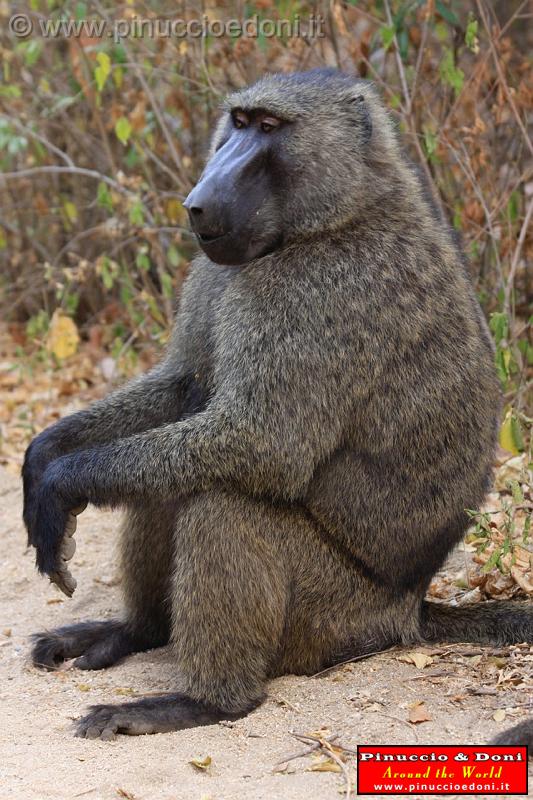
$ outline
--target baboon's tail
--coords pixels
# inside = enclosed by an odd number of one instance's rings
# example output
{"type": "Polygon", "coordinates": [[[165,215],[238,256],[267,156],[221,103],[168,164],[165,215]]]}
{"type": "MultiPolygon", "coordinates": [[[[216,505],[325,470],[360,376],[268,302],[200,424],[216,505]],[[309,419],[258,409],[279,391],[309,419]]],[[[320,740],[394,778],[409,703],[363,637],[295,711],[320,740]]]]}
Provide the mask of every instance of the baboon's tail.
{"type": "MultiPolygon", "coordinates": [[[[533,604],[508,601],[496,601],[456,607],[424,601],[422,605],[421,618],[421,634],[427,641],[458,642],[475,642],[485,644],[505,645],[522,642],[533,643],[533,604]]],[[[521,723],[501,733],[489,743],[496,745],[525,745],[533,749],[533,717],[528,717],[521,723]]]]}
{"type": "Polygon", "coordinates": [[[421,620],[421,631],[423,638],[429,641],[454,642],[472,642],[502,646],[522,642],[533,643],[533,603],[522,603],[511,601],[494,601],[457,607],[424,601],[422,605],[421,620]]]}

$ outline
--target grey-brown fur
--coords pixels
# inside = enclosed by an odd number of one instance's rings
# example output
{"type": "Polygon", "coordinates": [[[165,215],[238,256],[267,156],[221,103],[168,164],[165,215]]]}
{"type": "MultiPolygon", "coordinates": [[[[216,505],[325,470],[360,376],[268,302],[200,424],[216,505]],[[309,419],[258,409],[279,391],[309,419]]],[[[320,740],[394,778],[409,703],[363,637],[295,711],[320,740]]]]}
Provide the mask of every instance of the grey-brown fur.
{"type": "MultiPolygon", "coordinates": [[[[488,486],[501,402],[489,335],[453,236],[431,207],[413,169],[402,155],[387,114],[371,86],[336,73],[315,72],[302,75],[273,75],[228,99],[226,108],[262,108],[282,116],[292,126],[286,144],[288,182],[276,199],[284,237],[280,248],[237,269],[216,265],[201,254],[192,265],[182,296],[172,339],[162,363],[148,375],[46,431],[30,447],[25,463],[26,520],[44,572],[53,566],[55,544],[34,531],[48,501],[58,496],[128,507],[122,538],[126,617],[117,651],[155,646],[171,639],[186,695],[155,703],[99,707],[80,722],[80,735],[97,736],[173,729],[245,712],[261,700],[267,678],[287,672],[313,673],[341,658],[423,638],[507,642],[532,640],[532,609],[511,603],[480,605],[454,616],[422,603],[429,581],[467,526],[466,508],[477,508],[488,486]]],[[[51,666],[69,655],[61,641],[39,634],[34,658],[51,666]]],[[[216,130],[211,154],[224,136],[227,115],[216,130]]],[[[97,653],[94,667],[107,660],[97,653]]]]}

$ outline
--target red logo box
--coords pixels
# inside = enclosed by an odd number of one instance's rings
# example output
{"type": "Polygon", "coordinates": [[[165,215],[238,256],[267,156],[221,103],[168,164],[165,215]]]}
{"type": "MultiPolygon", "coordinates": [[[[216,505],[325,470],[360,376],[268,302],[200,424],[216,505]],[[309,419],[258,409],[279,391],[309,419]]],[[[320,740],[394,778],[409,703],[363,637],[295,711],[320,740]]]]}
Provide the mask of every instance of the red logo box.
{"type": "Polygon", "coordinates": [[[480,746],[414,745],[386,745],[380,746],[358,745],[357,793],[361,795],[442,794],[487,796],[494,795],[528,795],[527,747],[480,746]]]}

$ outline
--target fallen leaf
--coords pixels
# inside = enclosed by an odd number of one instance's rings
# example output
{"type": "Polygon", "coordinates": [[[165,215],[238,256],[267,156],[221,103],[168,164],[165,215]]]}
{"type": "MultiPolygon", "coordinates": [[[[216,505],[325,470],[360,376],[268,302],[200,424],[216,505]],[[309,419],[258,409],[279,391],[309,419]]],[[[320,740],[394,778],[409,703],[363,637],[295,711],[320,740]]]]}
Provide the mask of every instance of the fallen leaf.
{"type": "Polygon", "coordinates": [[[496,472],[494,484],[495,489],[499,491],[508,491],[509,483],[514,480],[519,481],[527,476],[527,454],[524,454],[513,457],[504,462],[496,472]]]}
{"type": "Polygon", "coordinates": [[[432,719],[424,702],[423,701],[419,701],[410,706],[409,718],[408,718],[411,723],[415,724],[419,724],[427,721],[431,721],[432,719]]]}
{"type": "Polygon", "coordinates": [[[422,669],[434,663],[434,660],[431,656],[421,652],[409,652],[398,657],[398,660],[406,663],[410,663],[415,665],[418,669],[422,669]]]}
{"type": "Polygon", "coordinates": [[[75,354],[77,350],[80,338],[75,322],[58,309],[54,312],[47,335],[47,348],[57,359],[62,360],[67,358],[75,354]]]}
{"type": "Polygon", "coordinates": [[[117,687],[114,691],[115,694],[125,696],[130,696],[134,694],[135,694],[135,690],[133,688],[129,687],[117,687]]]}
{"type": "Polygon", "coordinates": [[[507,667],[509,662],[507,658],[498,656],[491,656],[487,658],[487,663],[491,664],[495,666],[500,669],[507,667]]]}
{"type": "Polygon", "coordinates": [[[111,576],[105,575],[100,577],[94,577],[93,580],[96,583],[109,587],[113,587],[118,585],[121,583],[121,579],[120,575],[111,576]]]}
{"type": "Polygon", "coordinates": [[[119,797],[125,798],[125,800],[136,800],[136,799],[135,795],[131,792],[128,791],[121,788],[116,788],[116,792],[119,797]]]}
{"type": "Polygon", "coordinates": [[[333,772],[337,773],[342,771],[341,766],[337,763],[331,759],[325,758],[311,765],[308,769],[308,771],[325,772],[333,772]]]}
{"type": "Polygon", "coordinates": [[[311,731],[306,734],[307,736],[315,738],[319,740],[326,740],[331,735],[332,731],[328,728],[325,727],[314,731],[311,731]]]}
{"type": "Polygon", "coordinates": [[[208,769],[212,762],[211,756],[207,756],[203,757],[195,757],[188,762],[198,769],[204,771],[208,769]]]}
{"type": "Polygon", "coordinates": [[[91,689],[90,685],[82,683],[81,683],[77,685],[78,690],[84,692],[89,692],[91,689]]]}
{"type": "Polygon", "coordinates": [[[516,456],[520,454],[520,449],[516,440],[516,437],[514,432],[513,417],[512,413],[508,413],[505,418],[501,426],[499,436],[499,441],[500,447],[516,456]]]}

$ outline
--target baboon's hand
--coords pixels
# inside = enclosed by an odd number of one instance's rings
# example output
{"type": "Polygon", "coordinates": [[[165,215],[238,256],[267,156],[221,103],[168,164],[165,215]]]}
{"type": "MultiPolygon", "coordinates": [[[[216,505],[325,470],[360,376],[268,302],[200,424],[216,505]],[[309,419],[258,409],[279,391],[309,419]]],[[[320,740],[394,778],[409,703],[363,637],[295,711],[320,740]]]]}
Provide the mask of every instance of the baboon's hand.
{"type": "Polygon", "coordinates": [[[31,531],[34,525],[36,516],[38,491],[44,473],[47,467],[57,456],[55,448],[51,445],[49,428],[33,439],[26,451],[22,471],[24,497],[23,520],[28,533],[28,544],[31,544],[31,531]]]}
{"type": "Polygon", "coordinates": [[[73,496],[69,489],[67,466],[68,456],[53,461],[46,469],[42,477],[37,493],[35,520],[29,532],[30,542],[36,549],[36,561],[39,571],[48,575],[52,582],[56,583],[66,595],[71,596],[76,586],[76,582],[67,567],[67,562],[74,555],[75,547],[73,536],[76,529],[76,517],[86,506],[86,499],[73,496]]]}

